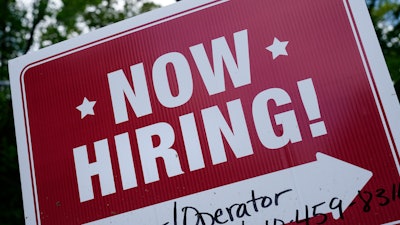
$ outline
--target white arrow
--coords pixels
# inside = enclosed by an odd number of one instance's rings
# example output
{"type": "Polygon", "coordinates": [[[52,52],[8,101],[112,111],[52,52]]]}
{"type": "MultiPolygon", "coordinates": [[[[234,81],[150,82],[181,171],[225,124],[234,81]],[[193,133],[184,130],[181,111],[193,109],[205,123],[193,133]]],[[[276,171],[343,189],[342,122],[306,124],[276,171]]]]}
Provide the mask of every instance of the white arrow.
{"type": "MultiPolygon", "coordinates": [[[[301,165],[277,172],[278,176],[288,177],[293,188],[298,192],[297,196],[299,201],[297,203],[300,207],[305,205],[312,206],[336,198],[342,200],[343,211],[349,206],[358,193],[365,185],[372,176],[372,172],[340,160],[321,153],[316,154],[317,161],[301,165]]],[[[321,213],[333,213],[334,218],[337,219],[340,217],[339,211],[330,209],[328,204],[320,205],[318,212],[321,213]]]]}
{"type": "MultiPolygon", "coordinates": [[[[312,162],[241,181],[161,203],[92,222],[84,225],[104,225],[108,224],[131,225],[161,225],[165,224],[176,225],[205,225],[222,223],[227,224],[239,224],[264,225],[268,220],[271,225],[275,219],[283,224],[323,214],[332,213],[336,220],[346,209],[372,176],[370,171],[321,153],[316,153],[317,161],[312,162]],[[306,206],[309,210],[306,215],[306,206]]],[[[193,182],[208,182],[204,181],[191,181],[193,182]]]]}

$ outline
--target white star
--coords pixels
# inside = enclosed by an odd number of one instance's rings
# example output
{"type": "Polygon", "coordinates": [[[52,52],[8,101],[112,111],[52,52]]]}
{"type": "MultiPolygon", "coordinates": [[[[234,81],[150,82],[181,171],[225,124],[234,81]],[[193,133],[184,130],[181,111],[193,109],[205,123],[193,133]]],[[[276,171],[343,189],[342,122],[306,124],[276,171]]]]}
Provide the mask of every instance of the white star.
{"type": "Polygon", "coordinates": [[[84,99],[81,105],[77,106],[76,109],[78,109],[81,113],[81,119],[82,119],[87,115],[94,115],[94,110],[93,108],[96,102],[97,101],[89,101],[85,96],[84,99]]]}
{"type": "Polygon", "coordinates": [[[286,46],[288,45],[288,41],[280,41],[275,37],[273,41],[273,44],[267,47],[266,49],[273,53],[272,54],[273,59],[276,59],[278,56],[283,55],[287,56],[288,54],[286,50],[286,46]]]}

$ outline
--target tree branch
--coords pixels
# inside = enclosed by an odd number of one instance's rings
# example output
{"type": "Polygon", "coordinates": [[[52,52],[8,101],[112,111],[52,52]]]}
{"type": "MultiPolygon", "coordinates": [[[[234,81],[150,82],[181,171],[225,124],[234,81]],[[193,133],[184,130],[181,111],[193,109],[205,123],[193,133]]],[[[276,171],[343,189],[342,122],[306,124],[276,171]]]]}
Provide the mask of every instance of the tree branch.
{"type": "Polygon", "coordinates": [[[46,14],[48,4],[48,0],[37,0],[33,5],[34,9],[33,10],[33,14],[34,20],[33,18],[32,26],[29,33],[29,39],[27,40],[27,44],[25,47],[24,54],[26,54],[30,49],[32,45],[34,40],[34,36],[36,29],[39,24],[44,18],[46,14]]]}

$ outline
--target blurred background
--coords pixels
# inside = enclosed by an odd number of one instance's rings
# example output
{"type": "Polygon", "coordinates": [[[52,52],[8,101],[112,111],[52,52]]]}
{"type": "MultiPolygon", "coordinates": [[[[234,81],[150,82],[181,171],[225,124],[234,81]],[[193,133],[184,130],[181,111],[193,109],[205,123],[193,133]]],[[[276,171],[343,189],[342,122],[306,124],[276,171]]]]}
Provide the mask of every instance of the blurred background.
{"type": "MultiPolygon", "coordinates": [[[[11,0],[0,0],[0,183],[1,187],[0,196],[0,225],[24,225],[24,220],[16,144],[9,82],[8,65],[8,60],[53,44],[79,35],[121,20],[174,3],[176,0],[156,0],[152,1],[140,0],[11,0]]],[[[366,0],[367,5],[381,46],[398,96],[400,96],[400,0],[366,0]]],[[[186,1],[197,1],[195,0],[182,0],[186,1]]]]}

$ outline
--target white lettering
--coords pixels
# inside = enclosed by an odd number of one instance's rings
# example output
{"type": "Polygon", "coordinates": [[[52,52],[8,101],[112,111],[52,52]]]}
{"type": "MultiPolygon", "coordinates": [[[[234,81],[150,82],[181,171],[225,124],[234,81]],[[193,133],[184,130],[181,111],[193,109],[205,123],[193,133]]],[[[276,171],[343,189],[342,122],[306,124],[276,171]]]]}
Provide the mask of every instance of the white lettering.
{"type": "Polygon", "coordinates": [[[74,159],[79,191],[80,201],[82,202],[90,200],[94,198],[93,188],[92,181],[91,177],[97,175],[99,176],[101,191],[103,196],[111,194],[116,192],[111,162],[108,145],[107,139],[103,139],[94,143],[95,152],[96,158],[96,162],[89,163],[88,154],[86,145],[75,148],[73,150],[74,159]]]}
{"type": "Polygon", "coordinates": [[[240,100],[235,100],[227,103],[228,115],[229,113],[232,129],[227,123],[224,117],[217,106],[210,107],[201,111],[204,122],[205,129],[213,164],[219,164],[227,161],[227,159],[222,137],[222,133],[237,158],[244,157],[253,154],[252,146],[242,107],[240,100]]]}
{"type": "Polygon", "coordinates": [[[168,175],[170,177],[178,175],[183,174],[180,163],[178,153],[171,147],[174,143],[175,139],[174,131],[172,127],[167,123],[158,123],[143,128],[137,129],[136,132],[138,142],[138,146],[141,159],[143,172],[145,183],[149,183],[154,182],[159,180],[159,176],[158,172],[156,158],[162,158],[168,175]],[[152,138],[154,136],[159,136],[160,142],[158,146],[154,146],[152,138]]]}
{"type": "Polygon", "coordinates": [[[128,81],[122,69],[109,73],[108,74],[108,80],[112,103],[113,110],[116,124],[128,121],[128,114],[125,97],[129,102],[137,117],[145,116],[152,113],[152,110],[145,75],[144,68],[142,63],[130,66],[131,74],[135,90],[134,92],[128,81]]]}
{"type": "Polygon", "coordinates": [[[203,44],[199,44],[191,47],[189,47],[201,76],[209,94],[212,95],[223,92],[225,91],[224,70],[224,62],[235,88],[246,85],[251,83],[250,64],[247,30],[242,30],[242,31],[234,33],[234,40],[236,52],[237,65],[224,36],[223,37],[212,40],[212,49],[214,72],[208,58],[203,44]]]}
{"type": "Polygon", "coordinates": [[[137,186],[137,182],[136,175],[134,167],[134,162],[132,157],[131,146],[129,138],[129,134],[127,132],[121,134],[114,137],[115,141],[120,172],[123,188],[125,190],[132,188],[137,186]]]}
{"type": "Polygon", "coordinates": [[[201,147],[198,133],[196,124],[193,113],[189,113],[191,114],[184,115],[179,117],[182,133],[183,139],[185,146],[187,157],[188,162],[190,170],[191,171],[204,168],[205,166],[201,147]]]}
{"type": "Polygon", "coordinates": [[[191,72],[190,67],[185,57],[180,53],[175,52],[171,52],[163,55],[156,60],[153,67],[153,81],[155,92],[160,103],[164,106],[168,108],[173,108],[184,104],[191,98],[193,90],[193,85],[192,76],[191,72]],[[178,86],[178,92],[177,96],[173,96],[168,80],[167,67],[168,64],[172,64],[175,70],[175,75],[178,86]]]}
{"type": "Polygon", "coordinates": [[[270,118],[270,114],[266,103],[270,100],[274,100],[277,106],[281,106],[292,102],[287,92],[281,89],[277,88],[272,88],[264,91],[258,94],[253,101],[252,108],[254,122],[258,136],[263,145],[267,148],[272,149],[277,149],[283,147],[290,142],[293,143],[301,141],[302,139],[297,120],[296,116],[293,110],[281,113],[274,116],[277,125],[282,125],[283,134],[280,136],[276,135],[270,118]]]}

